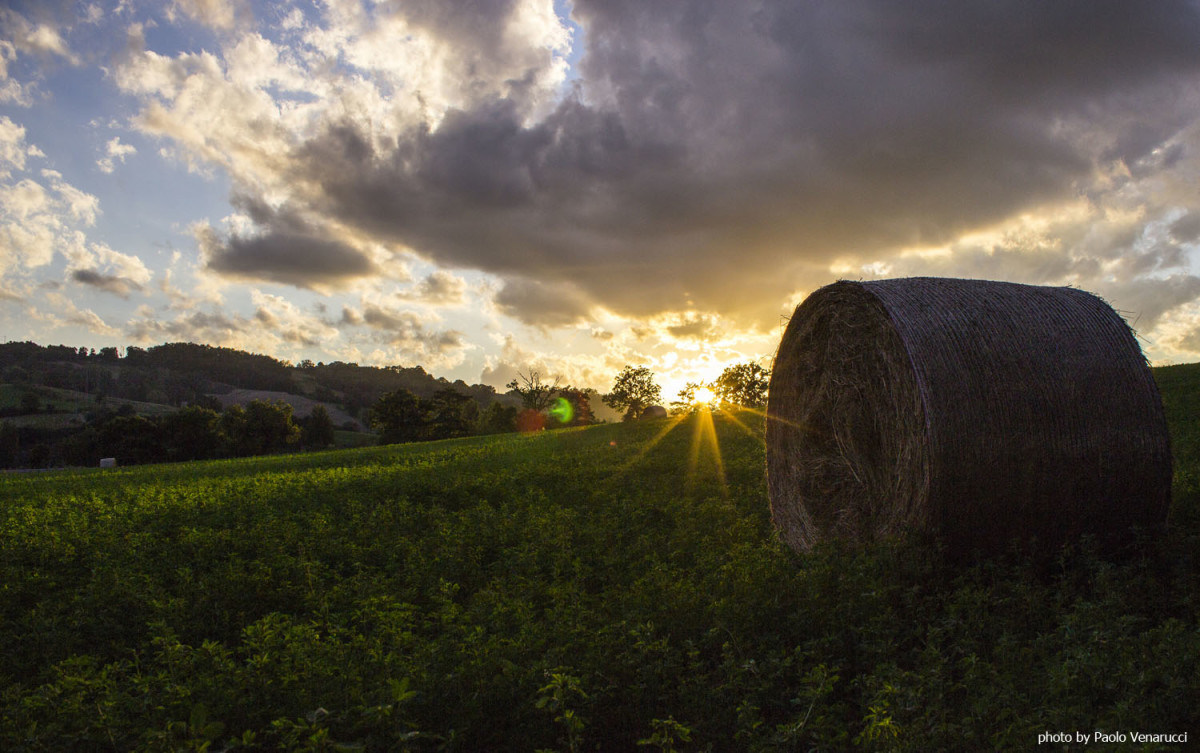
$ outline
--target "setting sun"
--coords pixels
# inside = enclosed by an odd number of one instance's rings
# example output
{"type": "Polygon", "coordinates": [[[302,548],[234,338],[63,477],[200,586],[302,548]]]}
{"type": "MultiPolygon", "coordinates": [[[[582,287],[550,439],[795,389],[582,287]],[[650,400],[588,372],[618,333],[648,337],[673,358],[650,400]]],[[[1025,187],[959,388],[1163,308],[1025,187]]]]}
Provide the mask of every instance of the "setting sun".
{"type": "Polygon", "coordinates": [[[693,400],[695,404],[707,404],[712,403],[715,399],[715,394],[709,387],[698,387],[694,393],[693,400]]]}

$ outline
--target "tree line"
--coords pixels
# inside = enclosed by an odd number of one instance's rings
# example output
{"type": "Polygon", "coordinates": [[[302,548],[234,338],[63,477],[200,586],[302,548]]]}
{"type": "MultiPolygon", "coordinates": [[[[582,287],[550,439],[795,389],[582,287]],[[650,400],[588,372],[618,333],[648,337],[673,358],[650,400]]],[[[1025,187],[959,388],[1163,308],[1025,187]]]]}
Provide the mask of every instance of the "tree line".
{"type": "MultiPolygon", "coordinates": [[[[520,398],[521,408],[495,402],[483,411],[471,397],[450,389],[441,390],[424,400],[405,388],[382,395],[370,409],[370,424],[378,432],[380,444],[387,444],[516,431],[528,432],[597,423],[591,403],[597,397],[628,420],[642,418],[647,408],[662,403],[662,391],[649,367],[628,365],[615,377],[611,392],[601,394],[594,390],[562,384],[559,377],[550,382],[536,368],[518,372],[518,376],[505,387],[520,398]]],[[[675,412],[693,411],[702,406],[760,408],[765,407],[770,372],[754,361],[727,367],[712,383],[688,382],[671,405],[675,412]],[[711,401],[699,402],[695,398],[700,389],[708,389],[712,394],[711,401]]]]}
{"type": "MultiPolygon", "coordinates": [[[[334,425],[326,408],[319,404],[310,415],[298,420],[287,402],[259,400],[223,408],[216,395],[235,386],[307,394],[311,399],[340,406],[375,432],[381,444],[447,439],[475,435],[584,426],[597,422],[593,407],[597,398],[629,420],[642,417],[648,407],[662,404],[662,390],[648,366],[625,366],[606,394],[548,379],[535,369],[522,370],[501,395],[493,387],[436,379],[418,366],[365,367],[340,362],[291,364],[261,355],[191,343],[170,343],[145,349],[129,346],[123,355],[115,348],[90,349],[11,342],[0,345],[0,380],[14,387],[7,404],[0,407],[0,417],[66,412],[86,420],[55,428],[0,423],[0,467],[93,466],[102,457],[116,457],[121,465],[210,459],[327,448],[335,442],[334,425]],[[42,401],[37,394],[44,386],[84,393],[66,405],[42,401]],[[157,415],[141,415],[122,399],[179,406],[178,410],[157,415]]],[[[764,406],[769,371],[752,362],[728,367],[713,383],[688,383],[671,404],[672,412],[697,410],[699,390],[711,390],[710,406],[764,406]]]]}
{"type": "MultiPolygon", "coordinates": [[[[705,407],[710,408],[735,407],[765,409],[770,371],[754,361],[730,365],[712,382],[687,382],[671,403],[672,413],[689,412],[705,407]],[[703,389],[711,396],[704,400],[697,399],[703,389]]],[[[627,365],[615,378],[612,390],[602,397],[606,404],[623,413],[623,420],[639,419],[650,406],[661,405],[662,395],[653,373],[647,366],[635,367],[627,365]]]]}
{"type": "Polygon", "coordinates": [[[294,417],[292,406],[282,401],[254,400],[245,405],[231,405],[221,410],[194,404],[162,415],[138,415],[128,404],[115,411],[103,407],[89,414],[85,426],[55,431],[33,431],[0,422],[0,467],[19,467],[94,466],[100,458],[113,457],[122,465],[243,457],[298,450],[325,449],[333,444],[335,428],[327,410],[317,405],[310,415],[300,419],[294,417]]]}
{"type": "Polygon", "coordinates": [[[236,388],[302,394],[321,402],[338,405],[348,414],[358,419],[381,395],[403,387],[426,399],[439,390],[450,386],[473,397],[484,406],[503,398],[490,386],[434,378],[419,366],[361,366],[355,363],[302,361],[294,366],[288,361],[228,348],[190,343],[167,343],[147,348],[128,346],[122,351],[115,347],[94,349],[11,341],[0,345],[0,382],[28,388],[47,387],[76,391],[92,397],[125,399],[173,406],[201,403],[206,395],[226,393],[236,388]]]}

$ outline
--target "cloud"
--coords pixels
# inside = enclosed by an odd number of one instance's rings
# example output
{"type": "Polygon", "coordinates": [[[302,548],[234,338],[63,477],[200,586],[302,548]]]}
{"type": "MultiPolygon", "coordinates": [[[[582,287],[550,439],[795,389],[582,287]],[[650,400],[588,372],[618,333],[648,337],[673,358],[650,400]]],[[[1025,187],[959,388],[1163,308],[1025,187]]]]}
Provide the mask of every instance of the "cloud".
{"type": "Polygon", "coordinates": [[[588,299],[578,288],[566,283],[548,283],[532,279],[512,278],[507,280],[495,296],[494,301],[502,312],[533,326],[568,326],[586,319],[591,309],[588,299]]]}
{"type": "Polygon", "coordinates": [[[1170,227],[1170,232],[1172,239],[1180,243],[1193,242],[1200,239],[1200,211],[1188,213],[1173,222],[1170,227]]]}
{"type": "Polygon", "coordinates": [[[256,224],[273,228],[273,232],[247,237],[235,232],[222,236],[209,226],[200,226],[196,234],[206,261],[206,268],[226,277],[264,280],[284,283],[303,288],[335,288],[344,286],[355,279],[374,274],[378,270],[369,255],[347,243],[320,235],[300,214],[288,208],[276,208],[248,197],[238,197],[235,201],[256,224]]]}
{"type": "Polygon", "coordinates": [[[695,306],[768,325],[792,290],[828,278],[831,258],[870,258],[916,244],[936,244],[1078,193],[1102,162],[1143,160],[1198,112],[1193,79],[1200,66],[1200,25],[1190,4],[1143,11],[1134,6],[1024,5],[995,17],[977,4],[949,13],[865,3],[825,8],[809,5],[694,3],[640,7],[580,1],[574,9],[588,40],[579,89],[538,119],[520,96],[487,96],[381,141],[355,118],[328,121],[291,153],[294,181],[314,189],[304,200],[317,214],[385,241],[405,245],[437,262],[489,271],[508,280],[496,300],[504,311],[551,327],[580,320],[595,303],[635,317],[695,306]]]}
{"type": "Polygon", "coordinates": [[[0,8],[0,31],[5,39],[9,41],[15,51],[43,56],[52,56],[64,58],[77,66],[81,60],[71,52],[58,30],[47,24],[35,24],[14,10],[0,8]]]}
{"type": "Polygon", "coordinates": [[[50,181],[52,188],[58,195],[57,201],[72,219],[85,225],[93,225],[100,212],[99,198],[85,192],[62,180],[61,174],[52,170],[41,170],[42,176],[50,181]]]}
{"type": "Polygon", "coordinates": [[[106,144],[105,151],[105,156],[95,162],[99,169],[106,174],[110,174],[114,171],[116,162],[124,162],[125,158],[136,153],[136,148],[131,145],[121,143],[119,136],[111,138],[106,144]]]}
{"type": "Polygon", "coordinates": [[[103,318],[90,309],[80,309],[75,302],[61,293],[47,293],[44,298],[53,311],[47,312],[32,307],[29,311],[29,315],[54,327],[77,326],[82,327],[92,333],[111,337],[119,333],[117,329],[107,324],[103,318]]]}
{"type": "Polygon", "coordinates": [[[410,290],[400,293],[399,298],[406,300],[410,300],[438,306],[452,306],[461,304],[465,300],[466,282],[462,278],[438,269],[426,277],[410,290]]]}
{"type": "Polygon", "coordinates": [[[548,362],[545,355],[536,353],[522,346],[510,333],[504,337],[500,355],[485,357],[485,364],[480,376],[480,383],[490,385],[502,390],[512,381],[518,379],[521,373],[528,375],[532,372],[538,372],[543,379],[552,382],[556,379],[567,383],[561,371],[552,367],[548,362]]]}
{"type": "Polygon", "coordinates": [[[88,254],[86,234],[79,228],[93,225],[100,213],[99,199],[66,182],[58,172],[47,169],[40,170],[39,180],[29,176],[17,179],[12,170],[25,171],[25,156],[41,156],[40,149],[24,144],[24,130],[5,119],[0,121],[0,195],[0,275],[21,274],[49,264],[57,254],[72,260],[88,254]]]}
{"type": "Polygon", "coordinates": [[[364,303],[362,310],[349,306],[344,306],[339,324],[345,327],[355,328],[364,327],[371,331],[368,340],[372,344],[389,346],[406,360],[427,365],[431,363],[449,365],[461,362],[463,352],[468,346],[462,332],[455,330],[428,330],[428,319],[413,312],[394,309],[369,301],[364,303]]]}
{"type": "MultiPolygon", "coordinates": [[[[222,236],[210,229],[198,236],[211,272],[322,290],[385,275],[385,256],[409,252],[439,268],[488,272],[500,281],[493,301],[500,312],[538,328],[591,325],[601,311],[623,318],[636,332],[696,344],[735,332],[770,332],[798,294],[842,276],[948,274],[1089,287],[1145,309],[1150,322],[1166,321],[1154,298],[1185,307],[1200,218],[1197,118],[1200,114],[1200,14],[1190,2],[1139,4],[1106,0],[1016,4],[870,1],[832,4],[749,2],[628,3],[575,0],[572,13],[582,32],[576,39],[546,1],[370,3],[350,0],[303,9],[249,31],[229,26],[207,52],[159,54],[136,27],[111,76],[123,92],[139,100],[138,129],[163,141],[194,170],[226,170],[244,222],[222,236]],[[573,71],[565,61],[586,44],[573,71]]],[[[347,309],[341,324],[380,338],[388,315],[396,332],[415,332],[400,313],[377,302],[347,309]]],[[[403,300],[453,306],[464,293],[451,279],[430,276],[399,295],[403,300]]],[[[220,27],[218,5],[196,4],[182,11],[220,27]]]]}
{"type": "Polygon", "coordinates": [[[227,0],[174,0],[171,5],[171,13],[181,13],[202,24],[214,29],[227,31],[232,29],[240,16],[245,16],[247,11],[241,4],[227,0]]]}
{"type": "Polygon", "coordinates": [[[6,116],[0,116],[0,179],[7,179],[11,176],[12,170],[24,171],[26,163],[26,157],[31,155],[31,147],[25,143],[26,131],[24,127],[14,122],[6,116]]]}
{"type": "Polygon", "coordinates": [[[677,323],[665,325],[665,329],[673,338],[680,339],[709,340],[719,331],[718,317],[711,314],[702,314],[695,312],[689,312],[678,317],[677,323]]]}
{"type": "Polygon", "coordinates": [[[169,340],[179,340],[206,343],[228,347],[252,346],[253,336],[261,331],[261,327],[256,327],[254,321],[238,314],[227,314],[217,310],[188,312],[171,319],[162,316],[149,306],[141,306],[138,311],[138,316],[130,321],[126,329],[126,334],[137,342],[147,342],[169,340]]]}
{"type": "Polygon", "coordinates": [[[339,346],[337,330],[319,317],[302,311],[289,301],[251,289],[250,296],[255,312],[249,316],[210,305],[200,309],[182,311],[172,315],[147,305],[139,307],[136,315],[126,326],[125,335],[137,342],[188,341],[205,343],[263,353],[269,353],[284,358],[301,358],[305,350],[319,345],[327,352],[336,352],[339,346]]]}
{"type": "Polygon", "coordinates": [[[87,243],[80,234],[73,242],[62,249],[62,254],[66,259],[68,276],[72,281],[127,299],[133,292],[141,291],[152,278],[152,273],[138,257],[118,252],[102,243],[87,243]]]}
{"type": "Polygon", "coordinates": [[[293,303],[283,297],[264,293],[258,290],[251,290],[251,300],[255,308],[254,320],[285,342],[306,347],[316,347],[334,340],[338,335],[338,329],[325,321],[320,316],[304,312],[293,303]]]}
{"type": "Polygon", "coordinates": [[[301,235],[274,235],[266,237],[245,238],[232,234],[222,242],[214,238],[207,243],[208,268],[222,275],[243,279],[256,279],[285,283],[300,287],[330,286],[337,287],[373,272],[374,267],[369,257],[348,245],[335,241],[301,235]]]}
{"type": "Polygon", "coordinates": [[[70,273],[70,278],[76,282],[108,292],[123,298],[128,298],[131,292],[141,289],[141,286],[126,278],[114,275],[103,274],[94,269],[77,269],[70,273]]]}

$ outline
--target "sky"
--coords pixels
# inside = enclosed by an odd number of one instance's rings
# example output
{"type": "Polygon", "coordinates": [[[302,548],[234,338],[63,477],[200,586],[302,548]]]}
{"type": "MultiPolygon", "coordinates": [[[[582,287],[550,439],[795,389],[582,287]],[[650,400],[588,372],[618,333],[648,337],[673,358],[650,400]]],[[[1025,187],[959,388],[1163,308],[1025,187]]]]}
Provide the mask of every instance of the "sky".
{"type": "Polygon", "coordinates": [[[624,364],[651,368],[669,400],[684,382],[712,380],[728,364],[753,360],[769,366],[787,318],[808,293],[837,280],[933,275],[1080,287],[1103,297],[1128,320],[1153,364],[1200,361],[1200,8],[1193,2],[1086,0],[741,1],[711,0],[327,0],[283,4],[246,0],[15,1],[0,9],[0,339],[101,348],[191,340],[287,358],[423,367],[436,376],[503,387],[520,370],[606,391],[624,364]]]}

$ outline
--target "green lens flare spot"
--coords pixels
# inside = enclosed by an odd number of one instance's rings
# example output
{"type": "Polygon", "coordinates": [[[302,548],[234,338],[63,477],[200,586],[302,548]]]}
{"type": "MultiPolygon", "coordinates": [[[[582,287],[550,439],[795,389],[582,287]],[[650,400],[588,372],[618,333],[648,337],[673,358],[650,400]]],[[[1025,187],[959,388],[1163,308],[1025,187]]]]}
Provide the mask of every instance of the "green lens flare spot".
{"type": "Polygon", "coordinates": [[[574,415],[574,408],[570,401],[562,397],[557,397],[549,410],[549,414],[554,418],[561,423],[569,423],[572,419],[574,415]]]}

